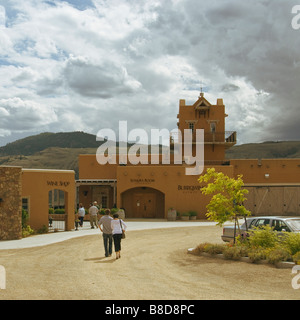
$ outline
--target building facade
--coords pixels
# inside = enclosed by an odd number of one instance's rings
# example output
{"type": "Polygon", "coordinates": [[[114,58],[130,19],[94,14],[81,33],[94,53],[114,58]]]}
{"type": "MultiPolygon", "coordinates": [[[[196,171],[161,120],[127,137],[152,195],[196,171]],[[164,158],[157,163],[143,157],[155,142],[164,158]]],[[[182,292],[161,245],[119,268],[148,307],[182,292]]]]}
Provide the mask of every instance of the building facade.
{"type": "MultiPolygon", "coordinates": [[[[172,133],[170,139],[170,164],[163,164],[162,155],[158,164],[151,164],[150,157],[147,165],[138,164],[133,166],[128,160],[126,165],[119,164],[118,155],[116,164],[99,165],[95,155],[79,155],[79,179],[76,183],[78,188],[78,198],[86,207],[95,200],[103,207],[111,207],[115,206],[125,209],[127,218],[167,218],[168,209],[174,208],[180,213],[196,210],[198,219],[205,219],[206,207],[210,199],[201,193],[201,186],[198,182],[199,175],[187,175],[185,170],[188,166],[183,153],[181,164],[175,161],[174,151],[179,140],[178,133],[172,133]]],[[[245,205],[254,215],[271,214],[300,215],[300,159],[239,159],[231,160],[225,159],[225,150],[236,144],[237,135],[235,131],[225,131],[225,120],[227,116],[222,99],[218,99],[215,105],[211,104],[202,93],[193,105],[186,105],[185,100],[179,100],[178,127],[181,137],[181,141],[184,141],[185,129],[190,129],[192,133],[192,152],[195,157],[197,144],[196,129],[204,129],[204,174],[207,168],[213,167],[218,171],[232,177],[243,175],[245,186],[249,191],[245,205]]]]}
{"type": "Polygon", "coordinates": [[[206,206],[209,200],[201,194],[201,187],[198,181],[199,176],[186,174],[186,169],[190,167],[186,162],[184,151],[180,163],[174,152],[178,143],[185,140],[185,129],[190,129],[192,137],[191,144],[192,156],[196,156],[197,141],[196,136],[196,129],[204,129],[204,170],[212,166],[230,176],[234,176],[233,167],[225,158],[225,150],[236,143],[236,132],[225,132],[225,118],[227,117],[222,99],[218,99],[215,106],[205,99],[202,92],[196,102],[192,105],[186,105],[184,100],[179,100],[178,129],[182,134],[179,141],[178,134],[171,133],[170,144],[169,163],[165,164],[164,155],[160,153],[158,164],[151,164],[151,154],[149,155],[148,164],[138,164],[132,165],[128,160],[126,165],[120,163],[118,154],[116,164],[99,165],[95,155],[79,155],[79,180],[77,180],[79,202],[82,202],[84,206],[88,206],[91,202],[96,201],[104,207],[115,207],[124,208],[127,218],[166,218],[168,209],[174,208],[180,213],[191,211],[196,211],[199,218],[205,218],[206,206]]]}
{"type": "Polygon", "coordinates": [[[57,207],[63,208],[63,213],[50,215],[53,221],[60,221],[60,230],[70,230],[74,229],[75,211],[75,172],[72,170],[61,170],[27,169],[19,167],[0,166],[0,240],[12,240],[22,238],[22,209],[27,210],[29,219],[27,223],[30,227],[36,231],[41,229],[46,230],[49,226],[49,207],[57,207]],[[55,199],[55,194],[60,194],[62,199],[55,199]]]}

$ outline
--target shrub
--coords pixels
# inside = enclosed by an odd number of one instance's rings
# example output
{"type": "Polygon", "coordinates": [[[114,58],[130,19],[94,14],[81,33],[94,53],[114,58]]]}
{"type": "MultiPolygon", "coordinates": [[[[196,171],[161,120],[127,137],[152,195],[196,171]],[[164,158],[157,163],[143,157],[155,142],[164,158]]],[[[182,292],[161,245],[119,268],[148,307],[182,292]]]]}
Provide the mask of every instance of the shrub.
{"type": "Polygon", "coordinates": [[[275,264],[281,261],[286,261],[290,259],[291,257],[289,251],[284,248],[279,247],[272,250],[270,251],[267,256],[267,261],[270,263],[275,264]]]}
{"type": "Polygon", "coordinates": [[[211,254],[222,254],[224,250],[226,247],[226,245],[222,244],[209,244],[204,247],[204,252],[211,254]]]}
{"type": "Polygon", "coordinates": [[[30,235],[34,234],[34,230],[32,229],[31,228],[28,224],[27,226],[23,227],[22,230],[22,235],[23,239],[25,237],[31,236],[30,235]]]}
{"type": "Polygon", "coordinates": [[[205,248],[209,246],[212,244],[206,243],[200,243],[193,251],[193,253],[198,254],[203,252],[207,252],[205,250],[207,249],[205,248]]]}
{"type": "Polygon", "coordinates": [[[189,213],[187,212],[185,212],[180,215],[182,216],[189,216],[189,213]]]}
{"type": "Polygon", "coordinates": [[[295,255],[296,253],[300,251],[300,233],[298,233],[286,232],[282,244],[290,253],[291,255],[295,255]]]}
{"type": "Polygon", "coordinates": [[[247,255],[247,248],[243,246],[226,246],[223,252],[225,258],[228,259],[234,260],[238,260],[242,257],[246,255],[247,255]]]}
{"type": "Polygon", "coordinates": [[[117,208],[112,208],[111,211],[111,215],[112,215],[118,212],[120,210],[117,208]]]}
{"type": "Polygon", "coordinates": [[[197,216],[197,212],[195,211],[189,211],[188,214],[189,212],[189,216],[197,216]]]}
{"type": "Polygon", "coordinates": [[[23,229],[27,227],[27,223],[29,218],[29,214],[28,214],[27,210],[26,210],[22,208],[22,227],[23,229]]]}
{"type": "Polygon", "coordinates": [[[54,212],[54,214],[65,214],[65,209],[55,209],[54,212]]]}
{"type": "Polygon", "coordinates": [[[38,228],[37,233],[40,234],[48,233],[48,227],[45,225],[44,225],[39,229],[38,228]]]}
{"type": "Polygon", "coordinates": [[[249,239],[249,243],[251,247],[255,247],[272,248],[276,246],[278,244],[279,240],[276,234],[270,226],[266,226],[259,228],[255,228],[250,234],[249,239]]]}
{"type": "Polygon", "coordinates": [[[267,250],[262,248],[253,248],[248,251],[248,256],[251,261],[251,262],[255,263],[262,260],[265,260],[267,256],[267,250]]]}
{"type": "Polygon", "coordinates": [[[300,265],[300,251],[298,252],[297,253],[292,256],[294,257],[292,257],[294,262],[299,265],[300,265]]]}

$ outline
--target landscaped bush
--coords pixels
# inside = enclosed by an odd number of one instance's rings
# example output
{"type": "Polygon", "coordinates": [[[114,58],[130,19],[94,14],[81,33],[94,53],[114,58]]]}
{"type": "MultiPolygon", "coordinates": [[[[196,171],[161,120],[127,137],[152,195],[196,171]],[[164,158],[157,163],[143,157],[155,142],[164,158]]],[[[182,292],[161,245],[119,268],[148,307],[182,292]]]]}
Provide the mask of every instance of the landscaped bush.
{"type": "Polygon", "coordinates": [[[292,257],[294,262],[299,265],[300,265],[300,251],[298,252],[297,253],[292,256],[294,257],[292,257]]]}
{"type": "Polygon", "coordinates": [[[265,260],[267,256],[267,250],[263,248],[253,248],[248,250],[248,256],[251,261],[251,262],[255,263],[261,261],[261,260],[265,260]]]}
{"type": "Polygon", "coordinates": [[[223,252],[225,258],[228,259],[235,260],[239,260],[241,257],[246,256],[247,256],[247,251],[248,251],[246,247],[244,246],[226,246],[223,252]]]}
{"type": "Polygon", "coordinates": [[[29,225],[26,225],[26,226],[22,228],[22,237],[24,238],[29,236],[33,234],[34,234],[34,230],[32,229],[31,228],[29,225]]]}
{"type": "Polygon", "coordinates": [[[284,245],[291,255],[295,255],[296,253],[300,251],[300,233],[298,233],[286,232],[282,242],[283,245],[283,247],[284,245]]]}
{"type": "Polygon", "coordinates": [[[261,228],[257,228],[251,232],[247,240],[243,239],[237,239],[236,245],[228,244],[220,244],[202,243],[192,252],[195,254],[199,254],[203,252],[211,254],[223,254],[226,259],[238,260],[242,257],[248,257],[254,263],[263,260],[267,260],[270,264],[275,264],[281,261],[293,261],[298,264],[300,264],[300,234],[289,232],[280,233],[274,232],[272,228],[267,226],[261,228]]]}
{"type": "Polygon", "coordinates": [[[267,256],[267,261],[270,263],[275,264],[281,261],[287,261],[291,259],[291,256],[289,252],[284,248],[279,247],[272,250],[270,251],[267,256]]]}
{"type": "Polygon", "coordinates": [[[226,245],[222,244],[207,244],[204,248],[204,252],[211,254],[222,254],[226,248],[226,245]]]}
{"type": "Polygon", "coordinates": [[[255,228],[251,233],[249,237],[249,243],[250,247],[255,247],[272,248],[276,246],[279,242],[279,238],[270,226],[265,226],[261,228],[255,228]]]}
{"type": "Polygon", "coordinates": [[[54,212],[54,214],[65,214],[65,209],[55,209],[54,212]]]}
{"type": "Polygon", "coordinates": [[[211,245],[210,243],[200,243],[193,251],[194,254],[197,254],[205,252],[206,248],[207,247],[211,245]]]}

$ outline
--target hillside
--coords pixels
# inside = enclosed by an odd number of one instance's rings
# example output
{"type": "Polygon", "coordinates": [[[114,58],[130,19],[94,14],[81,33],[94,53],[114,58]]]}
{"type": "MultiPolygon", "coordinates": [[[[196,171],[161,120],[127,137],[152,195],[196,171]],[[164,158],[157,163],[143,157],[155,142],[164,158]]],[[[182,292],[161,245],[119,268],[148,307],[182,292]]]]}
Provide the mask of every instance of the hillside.
{"type": "Polygon", "coordinates": [[[76,179],[78,179],[79,174],[78,165],[78,158],[79,154],[96,154],[96,148],[62,148],[52,147],[28,156],[21,155],[15,156],[6,156],[0,157],[0,165],[15,166],[20,166],[24,168],[41,169],[57,169],[74,170],[76,179]]]}
{"type": "Polygon", "coordinates": [[[22,155],[26,156],[31,155],[44,150],[51,147],[66,148],[97,148],[101,143],[98,141],[96,141],[96,136],[94,135],[82,132],[66,132],[54,133],[47,132],[36,135],[27,137],[8,144],[6,146],[0,147],[0,156],[5,156],[22,155]]]}
{"type": "Polygon", "coordinates": [[[258,159],[287,158],[300,158],[300,141],[285,141],[273,142],[268,141],[263,143],[256,143],[246,144],[235,146],[231,148],[226,151],[226,159],[258,159]]]}
{"type": "MultiPolygon", "coordinates": [[[[5,146],[0,148],[0,165],[17,166],[21,166],[25,168],[58,169],[65,169],[74,170],[76,174],[76,178],[78,178],[78,158],[79,154],[96,154],[97,149],[102,143],[96,140],[96,136],[82,132],[69,132],[67,133],[44,133],[18,140],[5,146]]],[[[271,142],[244,144],[232,147],[226,151],[226,158],[229,159],[288,158],[300,158],[300,141],[284,141],[280,142],[271,142]]]]}

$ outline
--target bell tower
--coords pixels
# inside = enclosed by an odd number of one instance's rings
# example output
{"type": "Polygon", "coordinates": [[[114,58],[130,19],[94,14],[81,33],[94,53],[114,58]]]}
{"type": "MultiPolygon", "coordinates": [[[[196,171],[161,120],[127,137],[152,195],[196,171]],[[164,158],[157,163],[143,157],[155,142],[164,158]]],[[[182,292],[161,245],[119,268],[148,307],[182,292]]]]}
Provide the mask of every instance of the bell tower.
{"type": "Polygon", "coordinates": [[[225,131],[225,119],[227,115],[225,112],[225,106],[223,103],[223,99],[217,99],[217,103],[213,106],[204,96],[202,89],[196,102],[191,105],[186,105],[184,100],[179,100],[179,112],[177,116],[178,120],[177,124],[182,136],[182,141],[184,141],[184,130],[189,128],[192,132],[193,155],[195,154],[196,144],[196,129],[204,129],[204,154],[205,164],[223,164],[225,161],[225,150],[236,144],[236,131],[225,131]]]}

